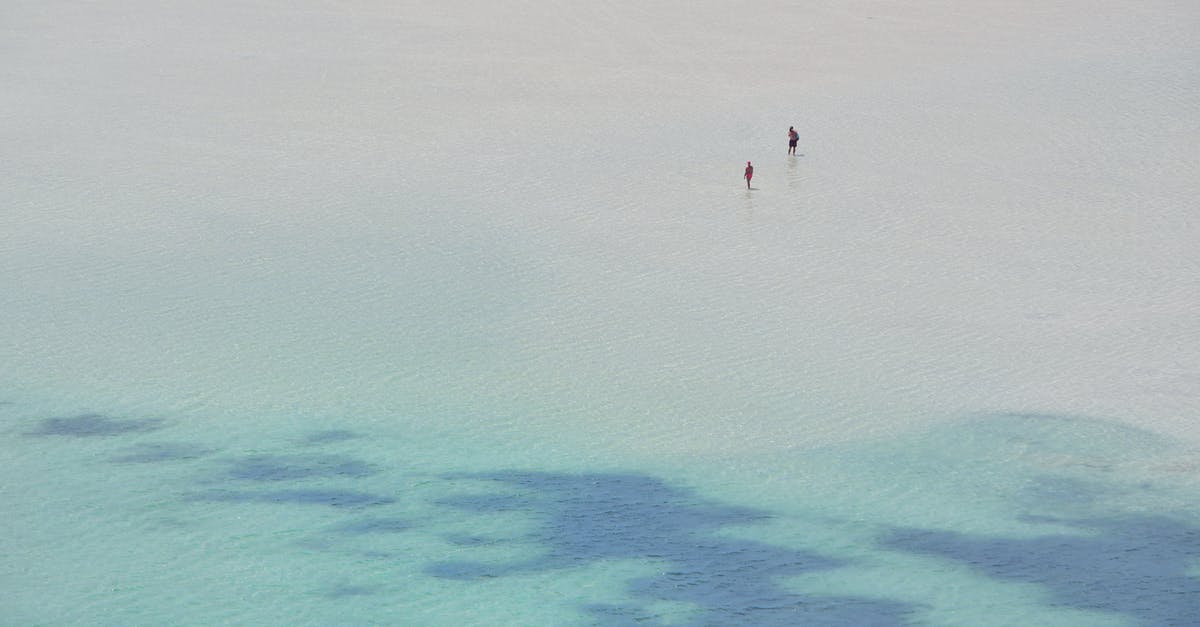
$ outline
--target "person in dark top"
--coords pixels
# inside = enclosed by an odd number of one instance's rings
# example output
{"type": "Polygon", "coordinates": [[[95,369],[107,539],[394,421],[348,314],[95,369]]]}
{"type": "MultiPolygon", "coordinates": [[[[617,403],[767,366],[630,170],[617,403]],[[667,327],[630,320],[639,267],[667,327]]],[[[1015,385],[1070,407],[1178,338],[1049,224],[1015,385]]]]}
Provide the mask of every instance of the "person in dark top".
{"type": "Polygon", "coordinates": [[[788,154],[793,155],[795,154],[798,141],[798,134],[793,127],[789,127],[788,138],[789,136],[789,145],[788,154]]]}

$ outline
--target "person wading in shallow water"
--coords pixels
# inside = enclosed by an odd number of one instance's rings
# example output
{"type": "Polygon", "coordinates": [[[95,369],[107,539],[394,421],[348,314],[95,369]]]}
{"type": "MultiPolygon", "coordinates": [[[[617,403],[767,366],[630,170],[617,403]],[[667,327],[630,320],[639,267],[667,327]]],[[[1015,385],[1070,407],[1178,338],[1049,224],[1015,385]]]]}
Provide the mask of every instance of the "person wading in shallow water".
{"type": "Polygon", "coordinates": [[[751,189],[750,183],[753,176],[753,171],[754,169],[751,163],[748,160],[744,175],[747,184],[747,188],[751,189]]]}
{"type": "Polygon", "coordinates": [[[789,127],[788,138],[789,136],[789,145],[788,154],[793,155],[795,154],[798,141],[798,134],[793,127],[789,127]]]}

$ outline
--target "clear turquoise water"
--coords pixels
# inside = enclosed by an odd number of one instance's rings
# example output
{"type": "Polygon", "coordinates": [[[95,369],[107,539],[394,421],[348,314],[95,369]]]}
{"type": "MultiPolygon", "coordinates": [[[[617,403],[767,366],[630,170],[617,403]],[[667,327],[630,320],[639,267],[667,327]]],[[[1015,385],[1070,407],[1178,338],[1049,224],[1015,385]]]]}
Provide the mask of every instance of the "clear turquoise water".
{"type": "Polygon", "coordinates": [[[489,423],[484,415],[465,433],[454,416],[228,416],[217,429],[198,411],[65,414],[26,400],[5,405],[5,449],[4,622],[11,624],[824,624],[1189,624],[1197,614],[1198,520],[1193,458],[1157,436],[1084,418],[1037,415],[979,415],[900,437],[755,455],[662,461],[565,446],[489,423]]]}

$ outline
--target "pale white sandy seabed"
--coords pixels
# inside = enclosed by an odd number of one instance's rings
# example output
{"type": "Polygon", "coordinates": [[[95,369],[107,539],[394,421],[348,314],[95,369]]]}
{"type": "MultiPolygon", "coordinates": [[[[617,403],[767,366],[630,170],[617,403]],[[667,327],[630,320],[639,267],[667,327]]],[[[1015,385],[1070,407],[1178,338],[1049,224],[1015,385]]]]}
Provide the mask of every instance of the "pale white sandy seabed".
{"type": "Polygon", "coordinates": [[[5,520],[0,529],[0,623],[788,624],[1185,624],[1200,613],[1198,475],[1200,438],[1200,7],[1190,2],[817,3],[441,2],[77,3],[8,1],[0,13],[0,461],[5,520]],[[789,124],[800,132],[800,156],[784,155],[789,124]],[[757,165],[752,192],[739,179],[746,160],[757,165]]]}

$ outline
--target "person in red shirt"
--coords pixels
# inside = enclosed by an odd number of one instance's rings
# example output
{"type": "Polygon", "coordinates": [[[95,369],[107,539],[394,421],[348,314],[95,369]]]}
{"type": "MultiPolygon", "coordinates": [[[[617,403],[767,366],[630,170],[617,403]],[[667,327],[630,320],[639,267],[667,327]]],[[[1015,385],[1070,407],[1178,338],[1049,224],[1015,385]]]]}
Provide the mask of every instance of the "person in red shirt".
{"type": "Polygon", "coordinates": [[[798,141],[798,134],[793,127],[789,127],[788,138],[789,136],[789,147],[788,154],[793,155],[795,154],[798,141]]]}
{"type": "Polygon", "coordinates": [[[744,175],[747,184],[747,188],[751,189],[750,185],[753,174],[754,169],[751,163],[748,160],[744,175]]]}

